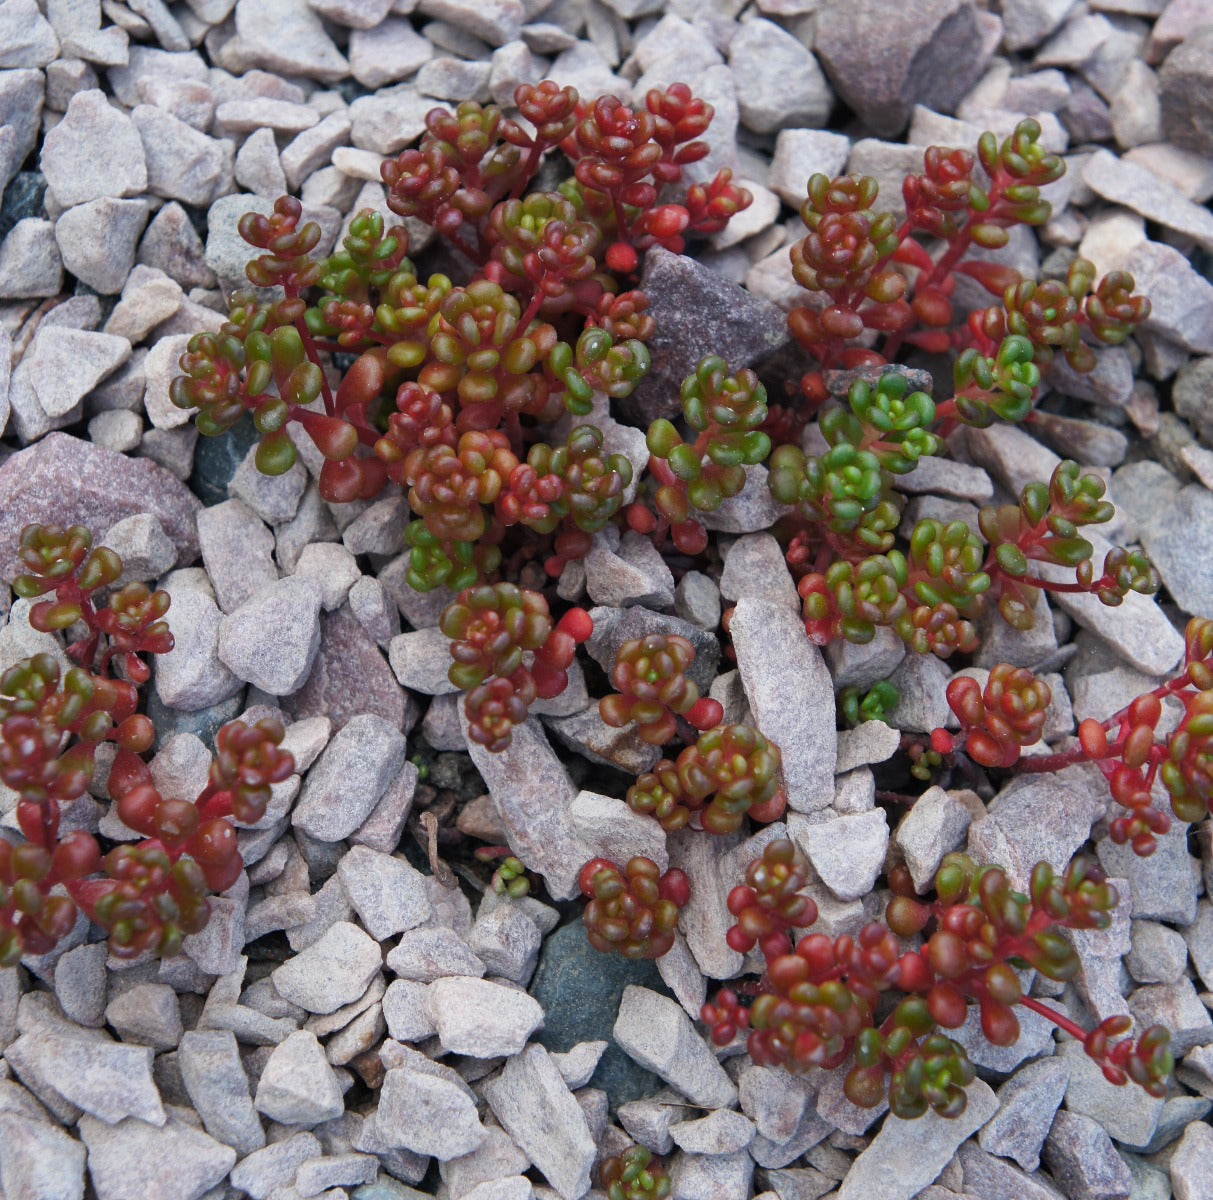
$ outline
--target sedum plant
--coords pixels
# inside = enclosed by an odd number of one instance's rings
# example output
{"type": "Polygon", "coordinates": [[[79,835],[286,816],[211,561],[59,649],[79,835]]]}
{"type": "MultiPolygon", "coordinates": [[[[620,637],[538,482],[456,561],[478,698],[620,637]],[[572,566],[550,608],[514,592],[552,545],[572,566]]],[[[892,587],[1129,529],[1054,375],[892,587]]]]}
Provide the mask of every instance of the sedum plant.
{"type": "Polygon", "coordinates": [[[1162,1097],[1173,1065],[1167,1031],[1154,1025],[1135,1040],[1123,1037],[1131,1028],[1129,1017],[1110,1017],[1090,1032],[1023,991],[1016,970],[1030,966],[1051,980],[1068,981],[1079,972],[1079,959],[1062,929],[1107,929],[1118,896],[1094,864],[1078,858],[1060,877],[1044,862],[1034,867],[1029,896],[1013,891],[1000,867],[979,867],[962,855],[948,855],[935,877],[935,901],[918,900],[904,867],[890,873],[895,894],[882,922],[870,922],[854,937],[805,933],[792,948],[789,930],[811,926],[817,915],[812,901],[797,894],[809,870],[790,840],[773,841],[747,870],[747,883],[730,894],[729,909],[739,920],[729,933],[729,944],[739,951],[760,948],[766,969],[747,1008],[734,988],[723,989],[700,1014],[718,1046],[747,1031],[747,1048],[755,1063],[801,1073],[817,1067],[835,1069],[851,1059],[843,1090],[852,1103],[871,1109],[886,1099],[895,1115],[909,1120],[931,1109],[943,1116],[958,1116],[966,1106],[964,1087],[976,1077],[964,1048],[944,1032],[962,1026],[976,1002],[983,1035],[995,1045],[1010,1045],[1020,1036],[1015,1006],[1030,1008],[1080,1040],[1111,1083],[1133,1082],[1162,1097]],[[921,944],[906,950],[903,940],[920,936],[921,944]]]}
{"type": "Polygon", "coordinates": [[[123,571],[119,555],[105,547],[94,548],[87,528],[29,525],[21,532],[20,557],[25,571],[13,581],[17,595],[32,600],[29,621],[39,632],[80,632],[65,651],[78,665],[63,670],[56,655],[44,652],[18,662],[0,676],[0,779],[18,794],[17,820],[24,841],[16,845],[0,839],[0,965],[13,966],[24,956],[47,954],[73,928],[79,911],[108,932],[110,953],[128,959],[149,951],[168,956],[178,953],[184,937],[202,931],[210,917],[208,894],[228,889],[243,870],[233,821],[254,824],[264,813],[272,787],[294,771],[293,757],[279,747],[285,731],[277,721],[231,722],[218,731],[207,787],[198,797],[163,797],[141,755],[151,748],[156,733],[149,719],[137,712],[139,687],[151,674],[142,654],[168,653],[174,641],[165,619],[170,596],[134,582],[109,593],[123,571]],[[106,786],[120,819],[142,839],[103,853],[95,837],[85,831],[62,832],[63,808],[84,795],[93,778],[98,748],[106,741],[117,745],[106,786]]]}
{"type": "MultiPolygon", "coordinates": [[[[680,253],[691,238],[719,231],[751,198],[726,172],[686,187],[683,169],[705,158],[712,109],[680,82],[630,104],[545,81],[516,89],[513,112],[471,102],[430,111],[420,143],[381,165],[390,213],[427,223],[444,242],[446,273],[421,270],[404,227],[371,210],[356,214],[339,248],[319,254],[320,230],[291,196],[239,223],[255,255],[221,329],[191,339],[170,395],[212,437],[249,415],[258,433],[257,466],[270,475],[289,470],[305,438],[319,451],[319,491],[328,502],[366,501],[393,487],[407,498],[408,584],[456,594],[441,617],[473,742],[503,752],[535,699],[557,695],[592,622],[578,607],[557,616],[551,587],[610,525],[674,546],[677,567],[709,550],[705,521],[764,468],[771,498],[789,510],[777,527],[812,642],[867,642],[888,627],[915,653],[946,657],[975,650],[979,617],[992,604],[1013,628],[1029,629],[1040,591],[1089,593],[1108,605],[1158,590],[1159,578],[1141,554],[1115,549],[1097,563],[1083,530],[1113,516],[1101,482],[1067,461],[1008,504],[983,508],[977,526],[926,520],[903,530],[901,482],[925,459],[944,455],[957,428],[1031,421],[1042,371],[1058,354],[1077,372],[1094,368],[1096,343],[1119,344],[1150,311],[1131,277],[1075,261],[1065,279],[1033,281],[980,255],[1006,243],[1013,225],[1041,226],[1051,211],[1040,190],[1065,170],[1029,119],[1004,140],[983,134],[975,153],[932,146],[902,188],[902,212],[885,211],[874,179],[813,175],[800,213],[807,233],[791,250],[794,277],[809,295],[788,314],[788,329],[806,361],[794,403],[771,404],[758,370],[708,353],[681,385],[679,417],[649,424],[643,461],[629,459],[588,416],[629,395],[649,370],[657,324],[636,277],[649,248],[680,253]],[[934,398],[896,361],[912,351],[954,355],[950,393],[934,398]],[[991,303],[965,314],[954,299],[961,277],[985,290],[991,303]]],[[[887,1089],[899,1114],[958,1113],[972,1068],[949,1036],[969,998],[979,1003],[992,1040],[1013,1040],[1019,992],[1012,965],[1039,959],[1061,979],[1076,968],[1055,931],[1105,923],[1115,895],[1091,866],[1037,870],[1030,897],[1012,892],[1001,870],[950,862],[929,905],[899,893],[886,923],[833,943],[805,931],[815,918],[797,853],[777,842],[729,898],[734,949],[761,949],[768,967],[749,1010],[727,989],[704,1012],[720,1041],[747,1027],[755,1060],[802,1070],[856,1056],[848,1091],[871,1104],[887,1089]]],[[[903,744],[920,778],[965,759],[975,770],[1052,769],[1085,758],[1096,762],[1129,812],[1112,831],[1145,853],[1167,821],[1144,800],[1157,776],[1185,820],[1209,810],[1207,633],[1190,631],[1188,674],[1099,726],[1084,722],[1078,747],[1059,756],[1020,758],[1041,731],[1049,691],[1028,673],[998,666],[984,687],[960,680],[948,693],[962,731],[903,744]],[[1182,727],[1161,743],[1153,735],[1166,695],[1186,704],[1182,727]]],[[[666,829],[732,834],[784,812],[780,750],[750,725],[733,723],[687,679],[689,642],[655,634],[620,647],[600,717],[656,746],[691,738],[636,779],[625,802],[666,829]]],[[[636,858],[622,867],[596,859],[580,873],[591,943],[633,956],[662,954],[671,945],[687,881],[636,858]]],[[[1110,1044],[1125,1031],[1115,1020],[1083,1039],[1108,1074],[1158,1088],[1170,1065],[1161,1033],[1110,1044]]],[[[650,1194],[662,1178],[637,1156],[602,1178],[612,1197],[650,1194]]],[[[891,687],[840,697],[844,721],[880,718],[898,703],[891,687]]],[[[490,847],[496,892],[521,896],[531,884],[509,847],[490,847]]],[[[134,654],[157,602],[132,593],[118,654],[134,654]]],[[[159,811],[130,800],[132,817],[159,811]]]]}

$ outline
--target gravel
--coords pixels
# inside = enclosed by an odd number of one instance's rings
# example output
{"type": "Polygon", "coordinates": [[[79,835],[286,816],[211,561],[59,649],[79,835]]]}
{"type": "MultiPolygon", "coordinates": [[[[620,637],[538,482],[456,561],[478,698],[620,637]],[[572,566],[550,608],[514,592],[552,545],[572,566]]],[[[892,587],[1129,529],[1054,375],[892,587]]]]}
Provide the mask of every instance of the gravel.
{"type": "MultiPolygon", "coordinates": [[[[806,640],[763,469],[706,521],[711,557],[666,555],[636,532],[609,527],[559,579],[560,600],[599,606],[568,692],[539,706],[502,756],[471,746],[438,617],[450,596],[408,590],[404,494],[331,507],[319,497],[314,452],[273,480],[255,471],[253,435],[202,441],[168,390],[192,334],[221,327],[227,293],[248,285],[236,218],[294,189],[330,247],[357,206],[386,207],[380,160],[415,145],[435,102],[473,97],[509,106],[515,85],[545,77],[629,96],[684,78],[717,109],[695,181],[727,167],[756,197],[753,207],[686,257],[650,250],[639,278],[657,322],[650,374],[629,399],[595,398],[590,419],[638,465],[649,420],[678,414],[680,382],[705,352],[760,371],[776,404],[793,395],[808,360],[789,344],[784,310],[801,300],[787,258],[809,174],[868,173],[882,184],[876,211],[898,210],[902,178],[922,161],[903,141],[953,141],[1033,115],[1070,162],[1048,222],[998,253],[1026,271],[1062,275],[1074,252],[1132,274],[1153,305],[1137,344],[1105,348],[1091,376],[1054,363],[1037,423],[962,433],[905,479],[905,522],[1006,502],[1065,455],[1115,476],[1116,522],[1088,536],[1097,568],[1111,544],[1141,544],[1159,569],[1165,592],[1110,608],[1076,595],[1041,597],[1028,636],[984,616],[977,668],[1012,660],[1047,674],[1059,709],[1045,738],[1063,750],[1078,718],[1106,715],[1174,671],[1187,615],[1209,616],[1213,425],[1207,401],[1213,357],[1211,27],[1208,0],[932,0],[928,3],[690,0],[187,0],[0,2],[0,579],[12,581],[20,529],[32,520],[87,524],[136,579],[169,592],[175,648],[154,661],[147,708],[160,729],[151,775],[165,793],[190,799],[205,787],[215,728],[241,713],[282,718],[297,767],[255,827],[238,832],[247,872],[212,902],[211,924],[168,960],[117,961],[79,925],[55,953],[0,975],[0,1194],[34,1200],[411,1200],[437,1184],[455,1200],[577,1200],[593,1191],[595,1158],[636,1140],[666,1157],[678,1198],[869,1198],[1208,1196],[1212,951],[1208,831],[1177,826],[1143,862],[1108,837],[1107,786],[1090,771],[1018,779],[940,779],[906,813],[888,803],[902,731],[927,733],[950,718],[942,691],[959,662],[917,658],[891,633],[819,650],[806,640]],[[1123,896],[1110,932],[1075,934],[1082,969],[1065,989],[1039,979],[1034,992],[1081,1021],[1119,1014],[1170,1025],[1185,1065],[1165,1102],[1109,1085],[1078,1046],[1029,1013],[1015,1048],[986,1045],[975,1009],[954,1034],[982,1070],[962,1119],[907,1122],[847,1102],[839,1073],[807,1080],[750,1063],[737,1044],[714,1053],[696,1020],[703,999],[756,963],[726,946],[728,888],[763,844],[789,833],[809,856],[820,931],[854,934],[883,907],[882,872],[903,859],[920,892],[953,849],[1005,865],[1019,888],[1039,857],[1058,865],[1091,848],[1123,896]],[[620,639],[676,631],[695,643],[694,682],[781,746],[789,815],[745,840],[666,832],[622,803],[629,782],[662,753],[596,713],[620,639]],[[509,845],[553,903],[573,899],[582,862],[640,854],[687,870],[693,889],[674,951],[647,972],[610,976],[621,1002],[561,1042],[576,972],[542,983],[535,964],[567,933],[565,908],[480,894],[466,878],[473,839],[509,845]],[[891,678],[902,694],[888,720],[837,732],[835,691],[891,678]]],[[[109,804],[106,747],[89,795],[64,812],[65,825],[130,839],[109,804]]],[[[60,642],[29,629],[29,603],[0,596],[0,665],[60,642]]],[[[12,793],[0,787],[5,837],[19,837],[12,793]]],[[[419,268],[462,276],[434,247],[419,268]]],[[[432,235],[406,218],[415,260],[432,235]]],[[[964,280],[953,303],[989,303],[964,280]]]]}

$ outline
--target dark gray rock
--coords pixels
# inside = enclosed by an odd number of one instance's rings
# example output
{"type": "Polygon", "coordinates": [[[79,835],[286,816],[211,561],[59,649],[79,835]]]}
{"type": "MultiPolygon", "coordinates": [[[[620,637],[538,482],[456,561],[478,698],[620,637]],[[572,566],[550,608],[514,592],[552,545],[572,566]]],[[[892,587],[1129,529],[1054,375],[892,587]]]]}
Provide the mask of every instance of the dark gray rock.
{"type": "Polygon", "coordinates": [[[1001,23],[992,21],[969,0],[928,0],[910,7],[896,0],[856,0],[823,8],[818,15],[814,48],[836,90],[876,136],[889,137],[904,129],[915,103],[949,114],[980,77],[1001,36],[1001,23]]]}
{"type": "Polygon", "coordinates": [[[1065,1059],[1045,1058],[1023,1066],[998,1089],[999,1111],[981,1131],[979,1139],[982,1148],[991,1154],[1013,1159],[1024,1171],[1034,1171],[1039,1165],[1040,1151],[1066,1089],[1069,1078],[1069,1069],[1065,1059]]]}
{"type": "Polygon", "coordinates": [[[732,371],[751,366],[786,345],[788,338],[785,315],[773,305],[759,299],[691,259],[655,247],[646,253],[640,287],[648,297],[657,328],[649,344],[652,368],[630,396],[614,404],[622,417],[645,428],[656,417],[668,417],[681,411],[679,391],[684,378],[693,372],[702,357],[713,354],[721,356],[732,371]]]}
{"type": "Polygon", "coordinates": [[[1108,1135],[1093,1120],[1061,1109],[1057,1114],[1043,1152],[1046,1167],[1071,1200],[1117,1200],[1130,1195],[1131,1177],[1128,1168],[1117,1154],[1108,1135]]]}
{"type": "Polygon", "coordinates": [[[589,945],[581,919],[554,931],[544,942],[529,992],[544,1007],[544,1026],[536,1039],[553,1052],[565,1052],[581,1042],[604,1039],[609,1041],[589,1084],[606,1090],[613,1107],[657,1093],[663,1085],[658,1077],[632,1060],[615,1043],[611,1033],[625,987],[632,985],[667,992],[653,961],[625,959],[617,955],[603,955],[589,945]]]}
{"type": "Polygon", "coordinates": [[[334,612],[322,614],[320,620],[320,647],[310,673],[301,688],[286,701],[286,708],[296,719],[324,715],[332,719],[334,730],[340,729],[351,719],[361,713],[374,713],[395,729],[408,730],[418,717],[418,707],[398,683],[386,659],[347,605],[334,612]]]}
{"type": "Polygon", "coordinates": [[[21,528],[32,522],[85,525],[99,534],[123,518],[147,511],[154,513],[177,550],[179,565],[191,564],[198,555],[196,515],[202,506],[181,482],[150,460],[121,455],[61,432],[52,432],[38,443],[9,457],[0,468],[0,578],[9,583],[19,571],[17,549],[21,528]]]}
{"type": "Polygon", "coordinates": [[[1168,141],[1199,155],[1213,155],[1213,26],[1199,25],[1168,55],[1159,73],[1163,131],[1168,141]]]}

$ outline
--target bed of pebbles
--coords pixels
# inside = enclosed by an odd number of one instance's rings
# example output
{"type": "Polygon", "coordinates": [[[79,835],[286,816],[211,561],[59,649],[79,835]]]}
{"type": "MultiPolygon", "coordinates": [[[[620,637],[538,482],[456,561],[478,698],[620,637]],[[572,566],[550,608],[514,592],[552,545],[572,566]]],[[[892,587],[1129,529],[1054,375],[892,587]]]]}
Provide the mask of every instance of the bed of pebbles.
{"type": "MultiPolygon", "coordinates": [[[[467,747],[436,619],[447,597],[417,596],[404,583],[404,499],[331,506],[320,500],[308,457],[276,481],[254,471],[248,441],[201,442],[167,389],[187,336],[219,325],[247,258],[235,219],[292,190],[332,244],[359,207],[385,208],[379,163],[416,140],[434,103],[510,99],[518,83],[548,78],[625,98],[682,78],[715,106],[709,167],[732,167],[755,204],[689,259],[653,253],[643,279],[669,344],[743,365],[785,337],[782,311],[796,300],[787,249],[804,232],[795,213],[811,172],[874,174],[892,203],[928,143],[966,146],[1031,114],[1069,165],[1042,230],[1019,230],[1000,256],[1030,276],[1062,273],[1074,254],[1132,273],[1154,308],[1135,344],[1104,350],[1091,377],[1054,367],[1039,423],[973,433],[913,474],[910,515],[967,515],[1072,457],[1106,475],[1119,512],[1111,539],[1145,547],[1165,582],[1161,598],[1108,609],[1062,595],[1027,637],[990,622],[976,669],[1006,658],[1046,674],[1057,703],[1048,738],[1067,737],[1078,718],[1107,716],[1177,666],[1186,616],[1213,616],[1213,45],[1211,0],[166,0],[0,0],[0,578],[12,580],[18,531],[29,521],[85,522],[125,559],[127,575],[168,589],[176,648],[157,662],[148,705],[160,733],[151,772],[166,793],[198,794],[216,727],[240,714],[284,716],[298,770],[240,842],[247,869],[175,959],[119,963],[83,924],[53,954],[0,974],[0,1191],[6,1200],[408,1200],[572,1200],[590,1194],[596,1157],[637,1141],[666,1156],[677,1200],[1161,1199],[1213,1197],[1213,838],[1179,824],[1146,862],[1106,838],[1107,790],[1082,771],[1015,781],[985,807],[970,794],[933,788],[894,830],[874,798],[873,768],[897,750],[898,732],[878,722],[836,734],[834,689],[891,677],[903,697],[891,724],[922,732],[944,722],[948,665],[905,655],[895,639],[819,652],[804,639],[763,489],[748,490],[717,523],[723,570],[675,576],[646,540],[608,530],[563,587],[594,610],[589,656],[605,666],[624,637],[676,629],[696,641],[700,684],[782,746],[792,808],[785,825],[809,856],[824,929],[847,933],[878,912],[890,841],[921,880],[955,847],[1004,863],[1019,885],[1039,857],[1059,864],[1090,843],[1123,897],[1111,930],[1078,937],[1084,970],[1071,987],[1046,992],[1087,1021],[1121,1013],[1173,1029],[1180,1070],[1167,1100],[1109,1086],[1076,1044],[1025,1012],[1020,1043],[993,1050],[972,1021],[957,1033],[981,1071],[962,1119],[907,1122],[848,1104],[837,1077],[799,1079],[712,1051],[693,1019],[709,985],[743,965],[725,943],[725,894],[762,841],[664,834],[623,806],[619,772],[644,768],[646,746],[603,727],[581,674],[495,757],[467,747]],[[656,965],[613,962],[588,949],[571,900],[583,861],[638,853],[685,868],[697,889],[674,951],[656,965]],[[508,842],[546,882],[545,900],[504,901],[431,873],[417,816],[440,811],[449,836],[508,842]],[[732,605],[736,668],[720,655],[721,604],[732,605]]],[[[0,667],[60,643],[29,628],[27,604],[0,588],[0,667]]],[[[101,781],[71,812],[76,825],[122,840],[101,781]]],[[[3,835],[16,837],[15,795],[0,787],[3,835]]],[[[643,395],[625,416],[647,424],[643,395]]]]}

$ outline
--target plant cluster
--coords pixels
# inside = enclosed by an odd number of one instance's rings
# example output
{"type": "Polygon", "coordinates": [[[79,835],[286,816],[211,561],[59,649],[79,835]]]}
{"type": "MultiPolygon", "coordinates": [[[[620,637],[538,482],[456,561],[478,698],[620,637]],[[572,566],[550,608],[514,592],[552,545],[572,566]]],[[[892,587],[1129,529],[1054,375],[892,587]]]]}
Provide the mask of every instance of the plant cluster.
{"type": "Polygon", "coordinates": [[[439,626],[452,640],[450,650],[454,662],[447,673],[452,684],[468,693],[465,705],[471,739],[495,752],[508,747],[514,726],[525,721],[529,706],[536,699],[559,695],[567,685],[567,671],[573,661],[575,647],[592,633],[592,623],[584,610],[573,608],[553,626],[546,599],[538,592],[502,582],[465,589],[444,611],[439,626]]]}
{"type": "Polygon", "coordinates": [[[937,729],[932,736],[932,744],[945,755],[962,751],[981,765],[1035,773],[1058,770],[1076,763],[1093,761],[1107,780],[1112,798],[1127,812],[1111,821],[1109,833],[1116,844],[1128,843],[1136,854],[1148,857],[1171,826],[1170,816],[1154,806],[1153,793],[1156,781],[1164,788],[1175,818],[1195,824],[1213,812],[1213,620],[1192,618],[1185,629],[1185,664],[1175,677],[1146,692],[1103,722],[1088,717],[1079,724],[1077,744],[1056,754],[1020,758],[1021,748],[1037,743],[1050,697],[1048,686],[1029,671],[1003,664],[994,667],[984,693],[973,679],[957,678],[949,684],[946,697],[962,728],[958,737],[937,729]],[[1179,701],[1184,711],[1175,730],[1159,736],[1158,727],[1167,699],[1179,701]]]}
{"type": "Polygon", "coordinates": [[[621,1153],[604,1158],[598,1167],[600,1182],[609,1200],[666,1200],[672,1190],[672,1182],[666,1173],[661,1160],[654,1157],[648,1149],[640,1146],[633,1146],[621,1153]]]}
{"type": "Polygon", "coordinates": [[[1111,1083],[1134,1082],[1161,1097],[1173,1066],[1167,1030],[1152,1026],[1135,1041],[1125,1037],[1132,1025],[1127,1017],[1111,1017],[1089,1032],[1023,991],[1017,970],[1029,967],[1058,982],[1074,978],[1080,962],[1063,929],[1107,929],[1118,895],[1093,863],[1077,858],[1061,877],[1045,862],[1034,867],[1029,896],[1012,890],[1001,867],[978,867],[962,855],[948,855],[935,877],[935,901],[917,899],[906,868],[895,869],[889,878],[895,894],[882,922],[869,922],[856,937],[806,933],[792,949],[789,930],[810,926],[818,915],[812,901],[798,894],[808,868],[788,839],[772,842],[747,870],[746,884],[730,893],[729,908],[739,921],[729,932],[729,945],[742,952],[758,946],[766,966],[751,1004],[743,1005],[735,989],[723,989],[701,1014],[716,1044],[725,1045],[747,1029],[747,1049],[756,1063],[802,1073],[814,1068],[838,1068],[854,1056],[843,1087],[851,1102],[871,1109],[886,1099],[896,1116],[913,1119],[931,1109],[943,1116],[959,1116],[966,1104],[964,1088],[976,1075],[963,1046],[940,1031],[960,1028],[976,1003],[983,1035],[995,1045],[1011,1045],[1020,1035],[1015,1005],[1032,1009],[1081,1041],[1111,1083]],[[917,948],[903,948],[920,934],[925,936],[917,948]]]}
{"type": "Polygon", "coordinates": [[[628,860],[622,870],[614,863],[600,857],[583,865],[578,878],[579,888],[588,901],[584,915],[587,938],[594,948],[605,953],[617,952],[628,958],[658,958],[672,949],[680,910],[690,901],[690,885],[686,874],[675,867],[663,872],[649,857],[637,856],[628,860]]]}
{"type": "Polygon", "coordinates": [[[233,820],[249,825],[263,816],[272,786],[293,772],[293,757],[279,747],[285,731],[277,721],[231,722],[219,730],[207,788],[195,799],[161,796],[141,755],[151,748],[156,733],[149,719],[137,712],[139,687],[151,674],[142,654],[168,653],[174,642],[165,619],[170,596],[134,582],[110,592],[124,569],[118,554],[105,547],[92,548],[92,536],[85,527],[29,526],[22,531],[19,556],[25,571],[14,580],[16,594],[31,601],[29,624],[40,632],[79,632],[65,652],[77,664],[64,670],[55,654],[41,653],[18,662],[0,677],[0,779],[18,794],[17,819],[24,841],[16,846],[0,839],[0,964],[11,967],[25,955],[47,954],[73,928],[79,910],[108,932],[110,953],[128,959],[150,950],[166,956],[179,952],[184,937],[202,931],[209,917],[208,893],[227,890],[243,870],[233,820]],[[62,808],[83,796],[93,779],[98,748],[106,741],[117,744],[106,786],[120,819],[143,840],[116,845],[104,855],[96,837],[84,831],[61,833],[62,808]]]}
{"type": "Polygon", "coordinates": [[[695,729],[706,730],[717,726],[723,718],[723,707],[712,698],[700,698],[697,686],[684,675],[696,655],[690,640],[678,635],[652,634],[624,642],[617,651],[611,681],[617,692],[599,701],[599,713],[606,724],[619,729],[635,722],[641,739],[652,745],[663,745],[677,734],[676,715],[682,715],[695,729]]]}
{"type": "MultiPolygon", "coordinates": [[[[1043,225],[1050,210],[1040,191],[1065,169],[1029,119],[1002,142],[985,133],[975,154],[932,147],[903,188],[904,216],[878,212],[875,180],[813,175],[801,213],[807,235],[791,249],[795,278],[812,296],[788,315],[790,332],[809,360],[796,406],[771,406],[757,373],[709,354],[681,385],[681,416],[646,429],[647,462],[632,462],[582,417],[629,394],[648,371],[655,321],[635,276],[649,247],[680,252],[688,238],[717,231],[751,199],[726,173],[682,189],[683,168],[704,158],[711,108],[678,83],[633,105],[545,82],[516,89],[516,116],[474,102],[430,111],[421,144],[382,164],[390,211],[431,225],[463,282],[415,266],[406,232],[370,210],[356,215],[339,249],[318,255],[320,231],[290,196],[240,222],[240,233],[259,252],[221,330],[192,338],[170,395],[211,436],[252,415],[261,470],[280,474],[295,462],[295,436],[308,436],[322,455],[319,489],[327,501],[370,500],[391,484],[407,494],[408,583],[458,593],[441,616],[473,741],[503,751],[534,699],[558,694],[591,621],[576,607],[554,620],[541,577],[557,578],[611,524],[693,557],[709,545],[704,521],[766,464],[769,493],[792,513],[776,527],[800,595],[808,638],[865,642],[889,627],[917,654],[966,654],[977,646],[977,618],[991,602],[1014,628],[1030,628],[1040,590],[1090,593],[1109,606],[1160,586],[1142,555],[1113,549],[1099,565],[1082,530],[1111,518],[1102,483],[1067,461],[1011,504],[984,508],[977,527],[923,519],[903,537],[901,480],[925,458],[945,454],[955,427],[1030,420],[1043,366],[1059,353],[1079,372],[1095,366],[1092,342],[1121,343],[1150,310],[1123,272],[1101,279],[1080,259],[1063,280],[1032,281],[980,254],[1005,244],[1012,225],[1043,225]],[[937,402],[889,365],[908,350],[956,353],[952,394],[937,402]],[[973,279],[994,303],[966,315],[953,302],[958,278],[973,279]],[[571,173],[552,191],[538,184],[560,160],[571,173]]],[[[870,1102],[879,1076],[901,1113],[958,1111],[971,1070],[946,1035],[966,997],[979,1003],[996,1038],[1013,1037],[1014,977],[1008,963],[1045,958],[1053,971],[1073,971],[1072,959],[1049,958],[1060,927],[1105,921],[1111,890],[1084,864],[1055,879],[1042,868],[1030,899],[1011,892],[1002,873],[952,865],[921,926],[937,923],[922,951],[903,952],[889,926],[871,926],[856,940],[790,935],[813,921],[797,857],[782,847],[730,899],[734,947],[759,945],[769,960],[760,997],[748,1012],[727,990],[715,1003],[717,1033],[749,1025],[755,1059],[801,1068],[857,1054],[852,1090],[870,1102]],[[891,1019],[876,1013],[879,992],[907,992],[891,1019]]],[[[654,745],[688,742],[638,778],[626,802],[672,831],[689,825],[723,835],[783,813],[779,750],[752,727],[733,723],[688,680],[689,642],[655,634],[620,646],[600,717],[654,745]]],[[[1144,850],[1161,817],[1139,800],[1159,774],[1185,814],[1208,804],[1207,637],[1194,674],[1166,694],[1191,698],[1182,730],[1153,747],[1157,704],[1145,698],[1119,721],[1084,727],[1080,753],[1098,763],[1133,814],[1113,830],[1144,850]]],[[[966,748],[974,764],[1006,770],[1039,735],[1048,690],[1025,673],[998,667],[984,688],[962,682],[948,695],[963,731],[906,747],[923,777],[966,748]]],[[[635,858],[622,868],[596,859],[581,872],[592,942],[644,956],[669,948],[686,884],[635,858]]],[[[1105,1068],[1157,1086],[1166,1056],[1158,1035],[1108,1048],[1113,1023],[1087,1039],[1105,1068]]],[[[897,703],[890,687],[842,697],[844,720],[878,717],[897,703]]],[[[514,896],[529,886],[523,864],[497,846],[493,888],[514,896]]]]}

